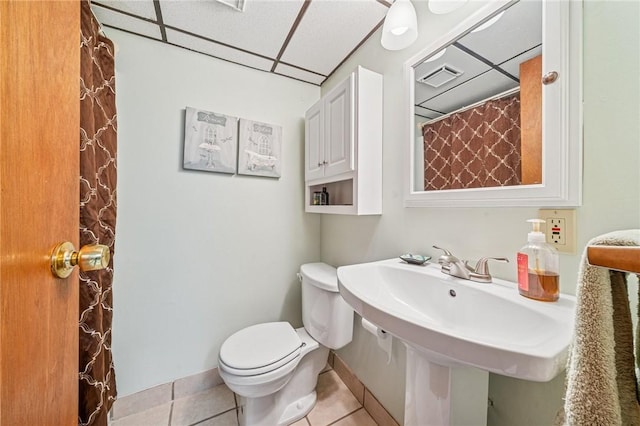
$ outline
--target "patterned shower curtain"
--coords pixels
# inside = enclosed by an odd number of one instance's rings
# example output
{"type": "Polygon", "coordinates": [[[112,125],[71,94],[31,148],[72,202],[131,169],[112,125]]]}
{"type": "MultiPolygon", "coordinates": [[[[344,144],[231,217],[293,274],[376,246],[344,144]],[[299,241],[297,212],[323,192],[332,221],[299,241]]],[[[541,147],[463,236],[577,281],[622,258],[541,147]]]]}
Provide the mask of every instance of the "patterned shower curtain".
{"type": "Polygon", "coordinates": [[[507,97],[488,101],[477,107],[453,114],[443,119],[423,127],[424,145],[424,168],[425,190],[456,189],[519,185],[521,181],[521,145],[520,102],[519,93],[507,97]]]}
{"type": "Polygon", "coordinates": [[[91,11],[88,0],[81,0],[81,58],[80,95],[81,111],[80,134],[80,245],[100,243],[111,249],[111,260],[107,269],[99,271],[80,272],[79,365],[79,398],[78,425],[107,425],[107,414],[116,397],[115,374],[111,351],[112,286],[116,215],[116,127],[114,47],[112,42],[101,34],[99,26],[91,11]]]}

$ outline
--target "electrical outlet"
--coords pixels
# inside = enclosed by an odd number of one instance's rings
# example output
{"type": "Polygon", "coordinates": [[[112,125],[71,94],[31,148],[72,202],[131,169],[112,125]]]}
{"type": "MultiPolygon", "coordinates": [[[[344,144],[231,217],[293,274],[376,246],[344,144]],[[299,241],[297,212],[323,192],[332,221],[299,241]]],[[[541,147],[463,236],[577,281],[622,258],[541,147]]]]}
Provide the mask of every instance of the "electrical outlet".
{"type": "Polygon", "coordinates": [[[546,242],[552,245],[560,252],[571,254],[575,254],[576,248],[575,210],[571,209],[539,209],[539,218],[545,220],[545,228],[546,242]]]}
{"type": "Polygon", "coordinates": [[[550,243],[558,245],[566,245],[566,220],[563,218],[552,218],[546,225],[549,230],[547,239],[550,243]]]}

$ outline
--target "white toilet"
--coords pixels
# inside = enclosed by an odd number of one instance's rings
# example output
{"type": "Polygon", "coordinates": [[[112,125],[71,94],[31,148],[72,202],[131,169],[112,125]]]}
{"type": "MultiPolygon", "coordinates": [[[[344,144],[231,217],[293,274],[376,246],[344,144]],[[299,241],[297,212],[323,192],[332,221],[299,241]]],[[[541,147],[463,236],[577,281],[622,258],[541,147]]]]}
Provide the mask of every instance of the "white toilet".
{"type": "Polygon", "coordinates": [[[238,331],[225,340],[221,347],[218,359],[220,374],[227,386],[240,397],[238,417],[241,426],[248,425],[287,425],[305,416],[314,406],[316,399],[315,389],[319,374],[327,364],[329,349],[338,349],[351,342],[353,331],[353,310],[342,298],[338,291],[336,268],[322,263],[302,264],[299,276],[302,286],[302,312],[304,328],[294,329],[288,322],[273,322],[254,325],[238,331]]]}

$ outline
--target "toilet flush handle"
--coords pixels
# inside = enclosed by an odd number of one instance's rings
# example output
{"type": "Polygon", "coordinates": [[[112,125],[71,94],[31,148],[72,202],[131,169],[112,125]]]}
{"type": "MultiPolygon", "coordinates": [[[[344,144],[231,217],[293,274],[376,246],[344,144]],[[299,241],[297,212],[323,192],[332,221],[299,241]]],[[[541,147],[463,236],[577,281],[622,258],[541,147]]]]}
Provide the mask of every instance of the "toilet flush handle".
{"type": "Polygon", "coordinates": [[[297,279],[298,277],[299,282],[302,282],[302,276],[299,272],[297,274],[296,272],[297,279]]]}

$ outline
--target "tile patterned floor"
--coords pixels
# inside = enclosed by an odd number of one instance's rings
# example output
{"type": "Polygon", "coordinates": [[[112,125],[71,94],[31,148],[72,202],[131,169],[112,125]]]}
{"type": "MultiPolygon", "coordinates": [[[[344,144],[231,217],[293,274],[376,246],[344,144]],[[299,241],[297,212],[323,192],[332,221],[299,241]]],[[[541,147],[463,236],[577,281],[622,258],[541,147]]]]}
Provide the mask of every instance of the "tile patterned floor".
{"type": "MultiPolygon", "coordinates": [[[[203,392],[181,398],[169,403],[155,407],[151,409],[114,420],[109,423],[113,426],[237,426],[236,405],[234,394],[223,384],[203,392]]],[[[296,426],[378,426],[375,422],[343,382],[333,369],[327,369],[319,375],[317,389],[318,398],[315,406],[307,416],[292,425],[296,426]]]]}

